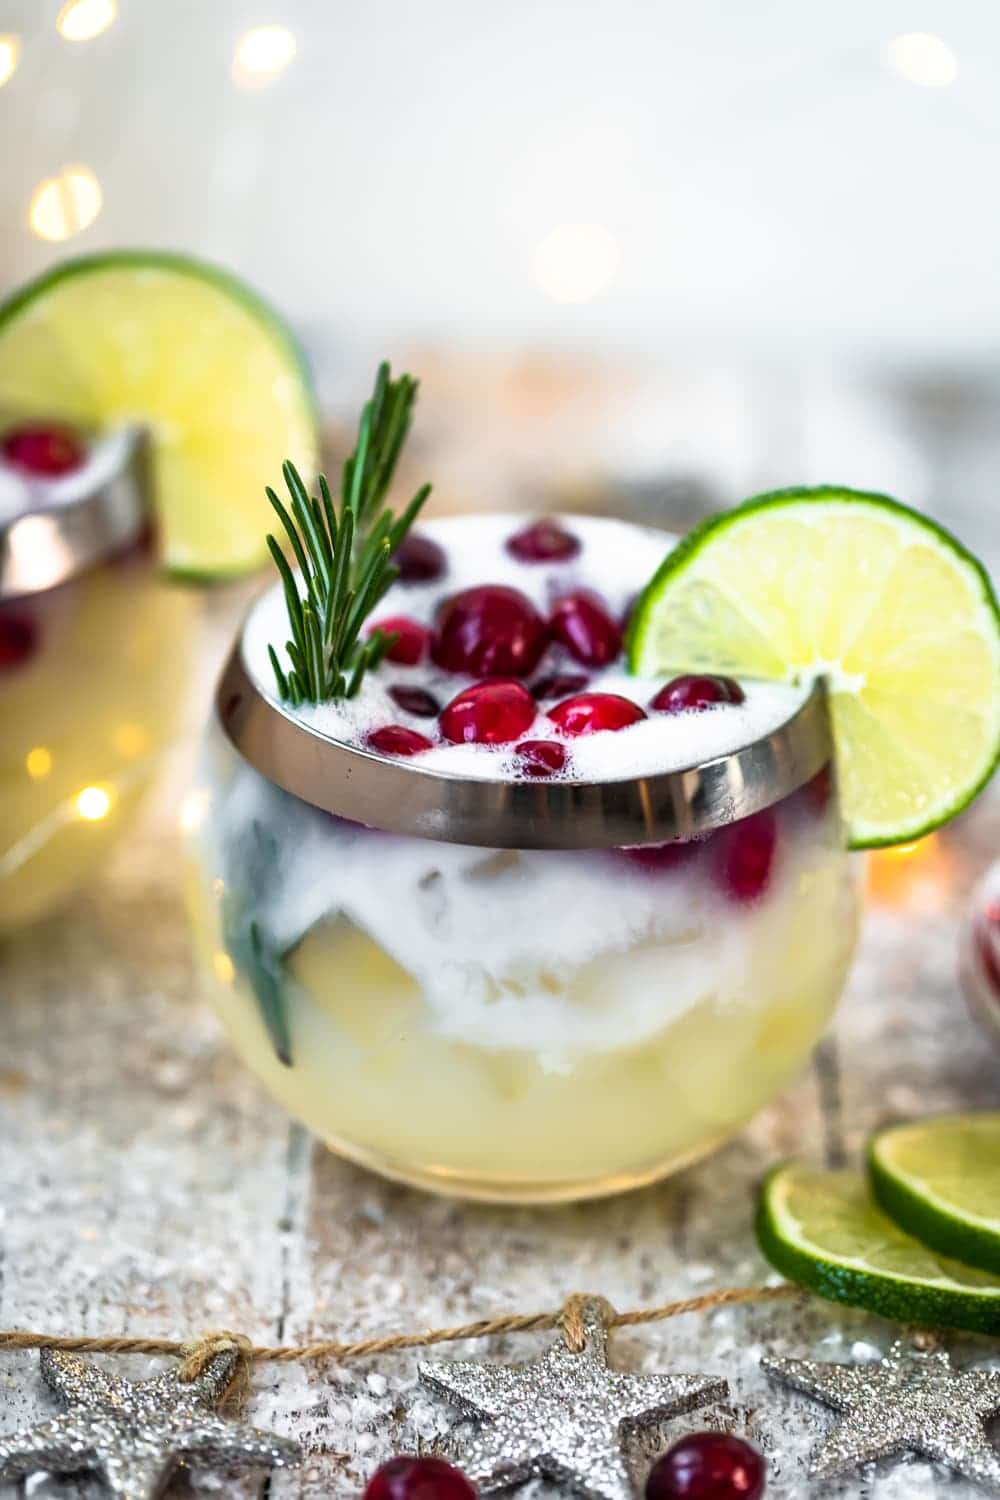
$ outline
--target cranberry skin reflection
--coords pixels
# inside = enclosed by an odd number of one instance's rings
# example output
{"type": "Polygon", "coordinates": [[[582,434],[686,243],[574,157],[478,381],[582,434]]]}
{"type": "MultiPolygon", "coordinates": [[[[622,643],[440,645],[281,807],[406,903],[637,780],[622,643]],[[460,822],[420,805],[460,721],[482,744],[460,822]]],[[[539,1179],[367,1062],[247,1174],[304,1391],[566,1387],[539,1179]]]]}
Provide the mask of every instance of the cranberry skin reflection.
{"type": "Polygon", "coordinates": [[[435,663],[446,670],[482,677],[524,677],[535,669],[547,643],[546,625],[530,600],[518,590],[500,585],[483,585],[464,590],[444,601],[438,611],[431,655],[435,663]]]}
{"type": "Polygon", "coordinates": [[[23,665],[33,657],[39,646],[39,631],[35,619],[21,608],[0,608],[0,673],[13,670],[23,665]]]}
{"type": "Polygon", "coordinates": [[[753,815],[721,831],[715,838],[716,860],[715,881],[729,897],[740,904],[749,904],[763,896],[770,882],[777,845],[777,819],[774,812],[769,809],[753,815]]]}
{"type": "Polygon", "coordinates": [[[509,538],[505,544],[507,552],[524,563],[537,563],[565,561],[577,555],[581,547],[580,541],[555,521],[543,519],[530,525],[509,538]]]}
{"type": "Polygon", "coordinates": [[[399,583],[414,584],[435,581],[445,574],[447,565],[445,552],[436,542],[418,532],[410,532],[392,555],[392,562],[399,571],[399,583]]]}
{"type": "Polygon", "coordinates": [[[739,1438],[718,1432],[701,1432],[687,1435],[671,1447],[654,1465],[648,1477],[645,1489],[646,1500],[761,1500],[765,1490],[766,1470],[764,1458],[756,1448],[739,1438]]]}
{"type": "Polygon", "coordinates": [[[477,1491],[461,1470],[439,1458],[399,1456],[387,1461],[370,1478],[363,1493],[363,1500],[477,1500],[477,1491]]]}
{"type": "Polygon", "coordinates": [[[650,709],[659,712],[674,714],[689,711],[699,711],[721,704],[742,704],[746,697],[738,682],[728,676],[697,675],[683,675],[672,680],[659,690],[650,703],[650,709]]]}
{"type": "Polygon", "coordinates": [[[550,620],[550,630],[553,638],[561,643],[582,664],[593,667],[605,667],[616,659],[622,648],[622,633],[619,626],[596,596],[586,591],[578,591],[562,597],[554,606],[550,620]]]}
{"type": "Polygon", "coordinates": [[[533,699],[520,683],[508,680],[482,682],[464,690],[447,705],[440,716],[440,726],[445,738],[454,743],[505,744],[516,740],[529,729],[536,716],[537,708],[533,699]]]}
{"type": "Polygon", "coordinates": [[[615,731],[623,729],[646,718],[642,709],[628,699],[615,694],[591,693],[578,695],[563,702],[548,711],[548,716],[567,736],[576,736],[603,731],[615,731]]]}
{"type": "Polygon", "coordinates": [[[387,725],[373,731],[367,736],[366,745],[382,754],[396,756],[408,757],[433,748],[432,742],[428,738],[409,728],[399,725],[387,725]]]}
{"type": "Polygon", "coordinates": [[[515,754],[525,775],[532,778],[546,778],[563,769],[566,761],[566,752],[564,747],[556,741],[548,740],[526,740],[516,746],[515,754]]]}
{"type": "Polygon", "coordinates": [[[424,656],[431,635],[425,626],[405,616],[395,616],[380,620],[372,628],[397,635],[397,639],[386,653],[385,659],[398,664],[417,665],[424,656]]]}
{"type": "Polygon", "coordinates": [[[441,706],[437,699],[425,689],[403,685],[393,685],[388,689],[389,695],[400,709],[419,717],[435,717],[439,714],[441,706]]]}
{"type": "Polygon", "coordinates": [[[80,468],[86,460],[86,446],[73,429],[59,423],[31,423],[7,432],[2,441],[3,456],[10,465],[31,476],[42,478],[59,478],[80,468]]]}

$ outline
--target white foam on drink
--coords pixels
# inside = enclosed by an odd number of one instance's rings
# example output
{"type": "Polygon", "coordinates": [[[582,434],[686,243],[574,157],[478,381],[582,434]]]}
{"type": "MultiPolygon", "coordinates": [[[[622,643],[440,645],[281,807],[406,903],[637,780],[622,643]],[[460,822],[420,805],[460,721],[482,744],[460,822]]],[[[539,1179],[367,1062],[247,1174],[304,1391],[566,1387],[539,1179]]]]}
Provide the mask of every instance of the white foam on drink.
{"type": "MultiPolygon", "coordinates": [[[[524,563],[508,553],[504,544],[533,518],[515,515],[472,515],[426,521],[419,529],[445,549],[448,566],[444,577],[425,584],[394,585],[369,623],[402,614],[431,626],[438,604],[453,594],[476,585],[497,584],[520,589],[546,617],[558,597],[583,587],[598,594],[614,618],[621,619],[676,540],[662,531],[613,519],[570,515],[558,519],[582,543],[578,555],[561,563],[524,563]]],[[[794,714],[809,690],[783,684],[744,682],[745,703],[674,715],[656,714],[624,730],[579,736],[565,742],[569,751],[562,779],[592,781],[617,780],[695,766],[731,752],[773,732],[794,714]]],[[[389,695],[389,686],[422,687],[444,705],[475,678],[440,671],[430,662],[412,668],[387,662],[367,677],[358,699],[301,707],[294,712],[305,725],[339,742],[362,748],[370,732],[388,724],[401,724],[434,739],[436,720],[406,714],[389,695]]],[[[242,647],[245,665],[259,689],[278,702],[267,646],[287,640],[288,624],[282,587],[276,583],[256,604],[245,626],[242,647]]],[[[444,743],[407,760],[416,768],[487,780],[515,780],[523,776],[512,745],[497,747],[444,743]]],[[[621,661],[601,673],[584,668],[552,647],[532,675],[535,680],[551,672],[586,673],[588,692],[618,693],[645,708],[665,679],[630,677],[621,661]]],[[[545,711],[550,704],[540,704],[537,719],[522,739],[561,738],[545,711]]]]}

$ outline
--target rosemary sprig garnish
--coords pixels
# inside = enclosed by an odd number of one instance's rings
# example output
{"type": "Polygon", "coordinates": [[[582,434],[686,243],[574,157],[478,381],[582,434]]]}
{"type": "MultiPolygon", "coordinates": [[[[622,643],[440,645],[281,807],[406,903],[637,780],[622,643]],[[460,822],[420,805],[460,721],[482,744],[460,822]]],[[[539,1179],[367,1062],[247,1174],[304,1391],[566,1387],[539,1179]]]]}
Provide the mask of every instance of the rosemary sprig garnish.
{"type": "Polygon", "coordinates": [[[384,502],[411,420],[418,384],[408,373],[393,381],[388,361],[380,364],[372,395],[362,411],[355,449],[343,466],[339,499],[334,500],[325,477],[319,476],[319,497],[311,496],[294,465],[286,461],[282,473],[290,496],[287,507],[270,486],[266,492],[292,547],[304,592],[277,539],[269,534],[266,541],[283,582],[290,632],[286,647],[288,667],[284,668],[273,644],[268,649],[281,699],[295,705],[321,703],[358,694],[365,672],[377,666],[395,639],[378,630],[361,640],[362,625],[399,574],[390,560],[430,494],[431,486],[425,483],[399,517],[384,502]]]}

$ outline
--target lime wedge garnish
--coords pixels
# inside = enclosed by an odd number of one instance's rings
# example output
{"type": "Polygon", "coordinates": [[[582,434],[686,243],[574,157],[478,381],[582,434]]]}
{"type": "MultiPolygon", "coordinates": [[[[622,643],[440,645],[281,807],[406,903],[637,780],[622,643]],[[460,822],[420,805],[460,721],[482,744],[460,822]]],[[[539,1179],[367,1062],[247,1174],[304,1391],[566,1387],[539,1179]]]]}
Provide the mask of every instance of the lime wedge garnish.
{"type": "Polygon", "coordinates": [[[989,778],[1000,755],[1000,617],[992,585],[983,567],[956,539],[925,517],[883,496],[831,488],[770,493],[701,525],[669,555],[639,600],[630,627],[629,668],[644,677],[691,670],[800,683],[822,675],[828,679],[842,809],[852,847],[866,847],[910,841],[960,812],[989,778]]]}
{"type": "Polygon", "coordinates": [[[22,289],[0,307],[0,416],[13,419],[60,419],[89,428],[105,428],[128,422],[139,422],[151,437],[154,496],[160,518],[165,562],[172,571],[189,576],[226,576],[249,570],[265,560],[269,513],[263,487],[290,457],[307,475],[316,469],[317,425],[311,388],[300,349],[275,312],[236,278],[179,254],[125,251],[66,262],[22,289]]]}
{"type": "Polygon", "coordinates": [[[849,1171],[827,1172],[792,1163],[773,1169],[762,1186],[757,1215],[757,1234],[762,1250],[773,1266],[789,1279],[828,1299],[863,1308],[890,1319],[923,1327],[952,1327],[981,1332],[1000,1332],[1000,1282],[981,1271],[940,1256],[904,1232],[872,1202],[862,1176],[849,1171]]]}
{"type": "Polygon", "coordinates": [[[1000,1276],[1000,1112],[932,1119],[890,1128],[875,1135],[869,1144],[868,1161],[872,1190],[878,1202],[899,1225],[939,1252],[1000,1276]]]}

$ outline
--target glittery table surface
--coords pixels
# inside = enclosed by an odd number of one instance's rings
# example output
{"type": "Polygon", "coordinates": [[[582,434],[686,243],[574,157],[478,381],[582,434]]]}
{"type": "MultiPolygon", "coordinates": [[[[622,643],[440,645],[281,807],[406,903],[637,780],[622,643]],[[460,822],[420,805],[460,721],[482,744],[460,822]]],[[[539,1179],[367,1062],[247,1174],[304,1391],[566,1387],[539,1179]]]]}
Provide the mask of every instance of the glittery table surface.
{"type": "MultiPolygon", "coordinates": [[[[419,1195],[341,1163],[289,1121],[233,1059],[212,1016],[198,1003],[178,886],[181,859],[170,833],[175,795],[167,790],[114,862],[68,912],[12,941],[0,955],[0,1326],[104,1334],[128,1333],[186,1337],[205,1328],[232,1327],[264,1342],[372,1335],[517,1310],[551,1309],[572,1291],[597,1292],[624,1309],[768,1276],[751,1234],[752,1194],[764,1168],[780,1155],[801,1152],[828,1163],[853,1159],[872,1126],[917,1113],[998,1105],[998,1054],[965,1008],[955,980],[958,920],[972,883],[989,862],[1000,834],[1000,797],[986,799],[942,840],[934,866],[905,903],[871,908],[853,978],[833,1030],[803,1078],[716,1156],[658,1187],[601,1203],[543,1211],[470,1206],[419,1195]]],[[[830,1426],[831,1413],[790,1390],[770,1386],[757,1366],[762,1352],[834,1360],[875,1357],[891,1343],[893,1329],[869,1317],[813,1303],[732,1309],[612,1336],[612,1358],[622,1370],[724,1374],[731,1386],[730,1402],[666,1423],[663,1439],[706,1423],[750,1433],[769,1455],[771,1500],[817,1495],[882,1500],[982,1494],[922,1460],[884,1466],[857,1478],[812,1485],[806,1478],[807,1455],[830,1426]]],[[[416,1383],[416,1353],[321,1368],[258,1366],[249,1421],[302,1439],[309,1455],[302,1471],[258,1478],[178,1480],[177,1494],[212,1488],[231,1496],[300,1500],[355,1493],[380,1458],[437,1443],[455,1418],[446,1405],[416,1383]]],[[[36,1422],[57,1408],[38,1377],[37,1355],[0,1354],[0,1433],[36,1422]]],[[[551,1335],[520,1336],[436,1350],[434,1357],[523,1359],[542,1352],[551,1335]]],[[[984,1341],[949,1340],[956,1363],[1000,1361],[984,1341]]],[[[99,1491],[39,1477],[23,1488],[32,1497],[99,1491]]],[[[158,1369],[156,1361],[128,1358],[118,1370],[135,1379],[158,1369]]]]}

